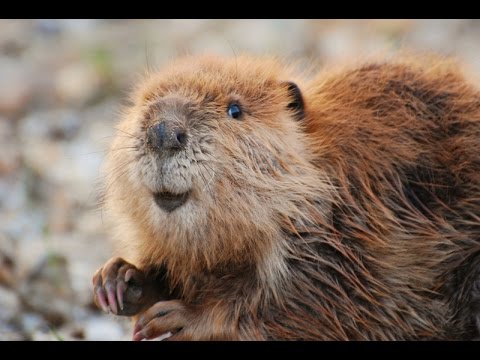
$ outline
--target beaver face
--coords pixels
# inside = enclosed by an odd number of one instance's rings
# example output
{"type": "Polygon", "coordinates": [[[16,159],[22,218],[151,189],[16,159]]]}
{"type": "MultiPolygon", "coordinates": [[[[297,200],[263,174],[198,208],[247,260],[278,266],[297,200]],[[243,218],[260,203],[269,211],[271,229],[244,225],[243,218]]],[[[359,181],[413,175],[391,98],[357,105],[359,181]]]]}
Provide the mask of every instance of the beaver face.
{"type": "Polygon", "coordinates": [[[279,231],[271,226],[278,214],[278,209],[286,206],[286,196],[300,197],[304,194],[293,194],[287,190],[308,172],[303,166],[309,166],[301,124],[303,113],[302,94],[282,65],[274,61],[244,58],[228,59],[194,57],[181,61],[154,75],[149,75],[133,96],[134,105],[128,109],[110,154],[110,167],[127,163],[124,179],[112,179],[112,197],[133,198],[126,206],[124,212],[142,208],[135,223],[150,224],[155,233],[176,237],[179,233],[183,237],[195,236],[232,238],[231,233],[244,233],[253,238],[259,236],[246,230],[279,231]],[[210,228],[215,224],[215,235],[201,230],[210,228]]]}
{"type": "Polygon", "coordinates": [[[242,77],[231,62],[192,59],[190,63],[157,75],[138,99],[137,129],[133,132],[141,139],[136,169],[138,177],[152,194],[152,198],[162,210],[171,212],[187,202],[192,197],[198,199],[202,193],[214,190],[215,185],[240,185],[241,181],[259,180],[267,174],[271,175],[285,170],[285,149],[292,148],[291,144],[282,143],[282,139],[292,138],[297,130],[295,117],[303,107],[300,91],[292,83],[276,78],[265,69],[242,69],[242,77]]]}

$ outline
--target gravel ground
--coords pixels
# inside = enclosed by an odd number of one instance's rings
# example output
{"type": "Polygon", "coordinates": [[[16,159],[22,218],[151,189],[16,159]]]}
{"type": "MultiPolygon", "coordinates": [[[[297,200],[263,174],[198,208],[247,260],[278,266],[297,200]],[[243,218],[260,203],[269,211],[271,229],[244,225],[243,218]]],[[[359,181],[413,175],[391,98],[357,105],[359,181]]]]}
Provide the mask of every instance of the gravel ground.
{"type": "Polygon", "coordinates": [[[112,250],[97,202],[96,184],[106,148],[111,140],[117,112],[134,80],[146,66],[160,66],[167,61],[185,53],[212,52],[229,55],[246,51],[256,54],[274,54],[291,59],[314,60],[320,64],[354,59],[374,53],[392,53],[401,48],[436,51],[445,54],[459,56],[475,74],[480,74],[480,21],[466,20],[0,20],[0,340],[129,340],[131,328],[129,321],[100,313],[92,303],[91,278],[95,270],[111,256],[112,250]]]}

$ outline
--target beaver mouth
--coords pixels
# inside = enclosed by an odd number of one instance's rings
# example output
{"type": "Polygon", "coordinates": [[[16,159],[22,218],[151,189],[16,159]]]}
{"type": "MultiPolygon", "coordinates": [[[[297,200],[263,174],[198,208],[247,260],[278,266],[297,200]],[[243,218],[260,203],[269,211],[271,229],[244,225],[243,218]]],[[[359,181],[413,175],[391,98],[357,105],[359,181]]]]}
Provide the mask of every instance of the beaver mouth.
{"type": "Polygon", "coordinates": [[[158,192],[153,194],[155,202],[160,208],[169,213],[186,203],[190,194],[190,191],[185,192],[180,194],[176,194],[163,191],[165,192],[158,192]]]}

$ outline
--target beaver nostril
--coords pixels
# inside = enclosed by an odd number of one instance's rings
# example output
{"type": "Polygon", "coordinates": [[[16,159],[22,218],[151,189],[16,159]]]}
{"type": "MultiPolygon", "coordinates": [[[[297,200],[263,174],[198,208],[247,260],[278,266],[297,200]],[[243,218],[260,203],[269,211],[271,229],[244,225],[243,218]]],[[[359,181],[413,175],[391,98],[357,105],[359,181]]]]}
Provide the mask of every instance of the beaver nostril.
{"type": "Polygon", "coordinates": [[[187,137],[185,132],[180,131],[176,133],[176,139],[179,144],[183,146],[185,146],[187,141],[187,137]]]}
{"type": "Polygon", "coordinates": [[[151,146],[155,151],[164,150],[172,150],[176,151],[184,148],[187,142],[187,136],[186,131],[174,125],[170,124],[166,122],[160,122],[147,130],[147,144],[151,146]]]}

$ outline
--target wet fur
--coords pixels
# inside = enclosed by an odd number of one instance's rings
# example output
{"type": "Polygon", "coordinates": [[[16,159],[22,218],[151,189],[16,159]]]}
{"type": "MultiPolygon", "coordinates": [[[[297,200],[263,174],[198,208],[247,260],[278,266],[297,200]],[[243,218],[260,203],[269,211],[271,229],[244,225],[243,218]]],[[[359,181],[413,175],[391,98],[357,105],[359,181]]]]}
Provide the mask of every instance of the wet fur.
{"type": "Polygon", "coordinates": [[[143,270],[158,274],[171,297],[203,309],[183,338],[188,339],[469,339],[476,336],[473,288],[480,265],[480,92],[465,80],[457,64],[443,59],[399,57],[396,61],[374,61],[337,69],[325,69],[310,81],[275,59],[241,57],[230,59],[207,56],[182,59],[142,80],[132,97],[132,105],[127,108],[107,160],[105,209],[113,225],[121,255],[143,270]],[[160,116],[167,116],[189,128],[188,148],[165,163],[145,151],[145,131],[160,116]],[[180,193],[192,187],[192,197],[185,205],[167,215],[152,200],[152,192],[166,188],[180,193]],[[297,83],[305,105],[301,119],[290,105],[292,93],[285,82],[297,83]],[[243,121],[227,117],[228,104],[237,100],[245,110],[243,121]]]}

